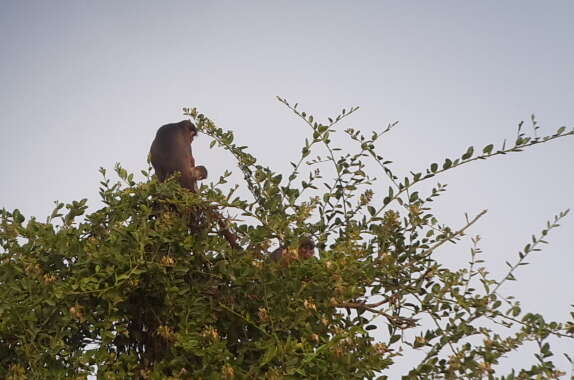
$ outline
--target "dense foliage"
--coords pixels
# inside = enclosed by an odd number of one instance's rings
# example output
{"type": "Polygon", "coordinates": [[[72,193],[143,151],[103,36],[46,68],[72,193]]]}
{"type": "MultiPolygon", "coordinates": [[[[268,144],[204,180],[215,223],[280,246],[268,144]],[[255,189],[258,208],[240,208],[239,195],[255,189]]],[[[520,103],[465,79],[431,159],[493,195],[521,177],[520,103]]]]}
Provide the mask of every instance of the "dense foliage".
{"type": "Polygon", "coordinates": [[[233,133],[221,130],[194,109],[185,110],[204,134],[233,155],[244,178],[248,199],[235,196],[239,187],[226,185],[230,172],[196,194],[184,190],[173,180],[159,184],[146,170],[144,182],[138,182],[120,166],[115,167],[120,182],[111,181],[103,168],[100,194],[104,207],[88,215],[86,200],[65,205],[60,202],[45,222],[23,216],[19,210],[1,212],[0,229],[0,378],[19,379],[86,378],[91,372],[103,379],[153,379],[286,378],[348,379],[383,378],[396,357],[417,349],[426,353],[405,377],[411,379],[495,378],[496,364],[508,353],[533,340],[539,350],[532,364],[497,377],[501,379],[553,378],[562,375],[552,362],[548,336],[574,337],[574,321],[548,322],[541,315],[523,312],[517,301],[500,293],[502,284],[511,279],[529,254],[537,251],[567,211],[559,214],[523,248],[503,279],[492,279],[483,268],[478,236],[473,238],[469,266],[455,271],[445,268],[432,254],[446,242],[457,242],[485,212],[468,218],[465,225],[455,228],[438,223],[428,205],[446,189],[438,182],[427,195],[415,189],[418,184],[439,174],[477,160],[513,152],[574,133],[563,128],[548,137],[535,137],[538,127],[533,118],[533,137],[523,133],[521,124],[515,141],[511,146],[468,148],[461,157],[431,164],[429,168],[400,179],[375,149],[375,142],[395,125],[368,137],[353,129],[344,131],[357,147],[356,153],[347,153],[330,142],[340,121],[358,109],[352,108],[324,124],[281,99],[312,131],[291,173],[284,176],[262,165],[241,146],[235,145],[233,133]],[[374,162],[391,184],[386,194],[377,194],[365,162],[374,162]],[[318,246],[315,259],[297,260],[296,249],[304,237],[312,237],[318,246]],[[272,261],[266,256],[280,242],[293,254],[292,260],[272,261]],[[236,232],[243,249],[233,249],[221,233],[223,227],[236,232]],[[220,215],[236,215],[222,227],[220,215]],[[321,147],[326,154],[310,158],[321,147]],[[333,178],[322,177],[332,169],[333,178]]]}

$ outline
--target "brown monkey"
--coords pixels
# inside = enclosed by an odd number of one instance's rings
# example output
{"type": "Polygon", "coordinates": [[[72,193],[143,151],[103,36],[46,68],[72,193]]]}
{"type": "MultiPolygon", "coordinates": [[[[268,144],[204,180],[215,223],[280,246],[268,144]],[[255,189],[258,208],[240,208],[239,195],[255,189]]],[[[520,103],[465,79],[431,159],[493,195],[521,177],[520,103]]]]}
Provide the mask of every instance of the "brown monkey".
{"type": "MultiPolygon", "coordinates": [[[[185,120],[178,123],[167,124],[159,128],[150,149],[150,156],[152,165],[160,182],[165,181],[168,177],[176,172],[182,173],[177,179],[181,186],[188,189],[193,192],[198,192],[197,181],[207,178],[207,169],[203,166],[195,166],[195,160],[192,154],[191,145],[198,132],[194,124],[190,120],[185,120]]],[[[213,210],[209,213],[216,219],[222,233],[233,249],[240,249],[236,236],[226,225],[221,215],[217,210],[213,210]]]]}
{"type": "Polygon", "coordinates": [[[159,181],[163,182],[171,175],[177,172],[182,173],[178,178],[178,182],[184,187],[194,192],[197,192],[197,181],[207,178],[207,169],[203,166],[195,166],[195,160],[192,154],[191,145],[198,132],[196,127],[190,120],[185,120],[178,123],[167,124],[159,128],[150,149],[151,162],[159,181]]]}
{"type": "Polygon", "coordinates": [[[291,249],[286,248],[282,246],[278,248],[270,254],[270,259],[274,261],[281,261],[287,264],[293,261],[299,260],[303,260],[311,258],[314,256],[315,245],[312,239],[307,237],[302,239],[297,250],[291,249]]]}

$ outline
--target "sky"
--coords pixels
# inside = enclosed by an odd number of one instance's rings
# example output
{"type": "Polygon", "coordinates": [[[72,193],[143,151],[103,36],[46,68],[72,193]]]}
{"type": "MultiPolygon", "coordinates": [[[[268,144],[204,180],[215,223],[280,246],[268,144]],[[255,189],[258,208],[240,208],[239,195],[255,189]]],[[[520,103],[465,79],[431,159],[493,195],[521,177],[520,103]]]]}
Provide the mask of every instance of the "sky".
{"type": "MultiPolygon", "coordinates": [[[[308,133],[307,127],[274,98],[281,95],[322,120],[339,113],[342,108],[357,105],[362,108],[341,126],[364,131],[381,130],[390,122],[399,121],[399,126],[385,136],[378,148],[400,174],[423,169],[433,162],[460,156],[470,144],[478,147],[515,138],[517,124],[535,114],[544,134],[551,134],[562,125],[574,127],[574,4],[571,0],[539,1],[520,0],[467,2],[453,1],[313,1],[105,1],[66,0],[54,1],[0,0],[0,206],[44,220],[56,200],[67,202],[87,197],[92,211],[98,208],[99,167],[112,169],[116,161],[133,173],[147,168],[146,158],[156,130],[163,124],[183,120],[182,107],[195,106],[223,128],[234,131],[238,143],[245,146],[266,165],[286,173],[308,133]]],[[[514,261],[518,251],[557,212],[574,207],[572,163],[574,159],[574,138],[564,138],[517,154],[475,163],[437,179],[449,189],[435,204],[435,213],[445,223],[462,226],[465,212],[474,215],[486,208],[490,212],[470,230],[470,235],[480,234],[488,268],[499,279],[505,272],[505,261],[514,261]]],[[[574,300],[572,273],[574,266],[574,222],[570,215],[550,237],[550,244],[517,274],[518,282],[505,285],[507,293],[519,297],[525,310],[544,313],[549,319],[566,320],[574,300]]],[[[219,149],[210,150],[208,136],[194,142],[195,161],[208,167],[210,178],[215,180],[227,169],[237,170],[231,156],[219,149]]],[[[469,239],[437,253],[446,264],[455,267],[467,262],[469,239]]],[[[557,348],[574,355],[574,342],[558,341],[557,348]]],[[[510,357],[506,367],[525,365],[523,357],[510,357]]],[[[407,359],[389,373],[397,375],[410,364],[407,359]]],[[[352,147],[341,137],[342,146],[352,147]]]]}

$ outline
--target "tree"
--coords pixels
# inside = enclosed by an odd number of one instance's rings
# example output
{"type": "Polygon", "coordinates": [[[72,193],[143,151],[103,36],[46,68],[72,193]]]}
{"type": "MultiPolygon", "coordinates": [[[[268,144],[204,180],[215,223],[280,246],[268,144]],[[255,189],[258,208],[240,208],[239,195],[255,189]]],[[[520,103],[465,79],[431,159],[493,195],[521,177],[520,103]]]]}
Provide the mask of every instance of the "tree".
{"type": "Polygon", "coordinates": [[[478,237],[474,237],[469,267],[451,271],[436,260],[433,254],[447,242],[458,242],[485,212],[468,217],[465,225],[455,228],[443,225],[431,214],[430,203],[446,189],[439,183],[426,195],[415,189],[421,182],[474,161],[487,159],[574,134],[563,127],[547,137],[536,137],[537,124],[533,117],[534,136],[527,136],[520,123],[516,140],[511,146],[490,144],[479,150],[469,147],[461,157],[431,164],[429,168],[400,179],[375,149],[376,141],[396,124],[368,137],[353,128],[343,132],[358,146],[358,153],[345,153],[330,142],[340,121],[359,109],[354,107],[323,124],[282,98],[278,99],[305,122],[312,132],[287,177],[259,164],[244,146],[235,145],[233,133],[221,129],[194,108],[183,110],[213,142],[233,154],[251,198],[235,196],[239,184],[224,192],[230,172],[196,194],[184,190],[173,180],[160,184],[144,169],[145,182],[138,182],[119,165],[114,169],[120,181],[112,182],[103,168],[100,194],[104,207],[87,215],[87,199],[66,204],[58,202],[45,223],[31,217],[28,222],[19,210],[0,212],[0,377],[11,379],[85,378],[94,370],[101,379],[317,378],[321,379],[382,378],[397,356],[416,349],[426,353],[407,375],[409,379],[495,378],[494,368],[502,356],[533,340],[539,348],[534,364],[498,378],[502,379],[556,378],[561,374],[552,361],[548,337],[574,338],[574,322],[547,322],[542,315],[523,312],[516,300],[501,293],[501,286],[513,277],[528,255],[537,251],[567,211],[560,213],[526,246],[503,279],[495,280],[483,269],[478,237]],[[369,159],[380,167],[390,184],[387,194],[376,196],[365,162],[369,159]],[[296,248],[305,237],[312,237],[319,249],[315,259],[297,259],[296,248]],[[290,260],[269,261],[268,254],[274,242],[293,254],[290,260]],[[243,248],[231,247],[221,230],[235,232],[243,248]],[[325,165],[331,165],[335,175],[331,180],[323,177],[325,165]],[[310,159],[311,153],[322,145],[327,154],[310,159]],[[240,214],[236,220],[221,216],[231,211],[240,214]]]}

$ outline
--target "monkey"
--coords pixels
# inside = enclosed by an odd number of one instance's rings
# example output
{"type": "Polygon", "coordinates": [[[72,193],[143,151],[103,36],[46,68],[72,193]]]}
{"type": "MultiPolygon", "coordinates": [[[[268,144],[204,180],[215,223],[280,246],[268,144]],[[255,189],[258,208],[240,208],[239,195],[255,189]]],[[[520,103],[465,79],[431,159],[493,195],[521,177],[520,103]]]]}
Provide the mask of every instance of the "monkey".
{"type": "Polygon", "coordinates": [[[150,150],[150,157],[152,165],[160,182],[164,182],[168,177],[176,172],[182,173],[177,180],[181,186],[193,192],[198,192],[197,181],[207,178],[207,169],[203,166],[196,166],[194,157],[192,156],[191,144],[198,133],[197,129],[191,121],[184,120],[178,123],[167,124],[159,128],[153,141],[150,150]]]}
{"type": "MultiPolygon", "coordinates": [[[[198,132],[196,127],[190,120],[184,120],[178,123],[167,124],[159,128],[153,141],[150,150],[150,157],[152,165],[160,182],[164,182],[168,177],[176,172],[182,173],[177,179],[181,186],[193,192],[198,193],[197,181],[206,179],[208,174],[207,169],[203,166],[196,166],[192,152],[191,145],[198,132]]],[[[237,241],[237,237],[226,225],[220,213],[216,210],[211,210],[210,215],[217,220],[217,223],[223,235],[233,249],[241,249],[237,241]]]]}
{"type": "Polygon", "coordinates": [[[269,256],[271,260],[276,262],[281,261],[287,264],[297,260],[305,260],[314,257],[315,245],[314,241],[310,238],[306,237],[300,241],[299,246],[297,250],[285,248],[284,246],[281,246],[272,252],[269,256]]]}

